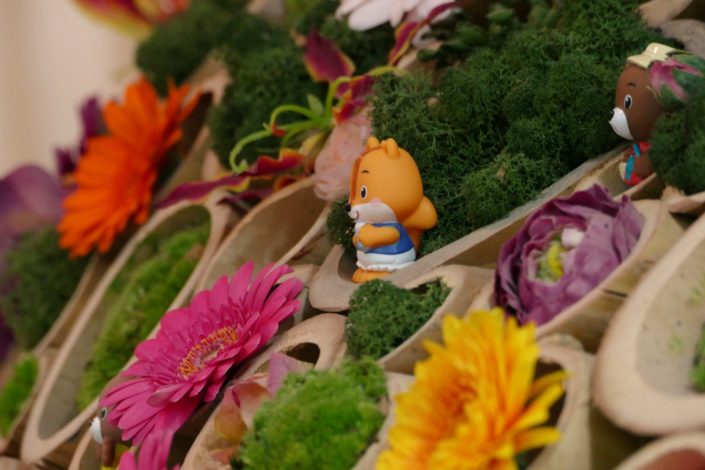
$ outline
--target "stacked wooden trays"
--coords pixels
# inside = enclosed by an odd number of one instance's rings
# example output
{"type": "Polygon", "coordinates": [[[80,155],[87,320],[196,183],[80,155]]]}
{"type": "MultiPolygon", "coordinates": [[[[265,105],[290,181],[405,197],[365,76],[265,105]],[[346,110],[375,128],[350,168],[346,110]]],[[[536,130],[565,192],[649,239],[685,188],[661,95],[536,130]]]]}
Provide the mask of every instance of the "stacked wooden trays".
{"type": "Polygon", "coordinates": [[[147,236],[156,232],[169,233],[196,220],[210,220],[210,233],[199,261],[179,293],[171,303],[170,309],[182,306],[190,297],[208,262],[215,252],[229,223],[230,212],[225,206],[218,204],[222,194],[215,193],[205,204],[183,202],[156,213],[130,240],[110,267],[86,303],[58,353],[54,363],[39,391],[36,402],[30,413],[21,450],[22,460],[34,464],[43,462],[63,467],[68,465],[77,443],[77,438],[83,427],[96,412],[97,400],[83,410],[77,410],[75,403],[76,394],[83,369],[90,359],[93,344],[101,330],[107,310],[103,304],[104,296],[112,282],[147,236]]]}
{"type": "Polygon", "coordinates": [[[597,368],[594,386],[596,403],[609,418],[621,427],[641,435],[660,435],[705,428],[705,394],[696,392],[689,380],[698,341],[705,321],[705,269],[705,218],[700,218],[651,270],[615,315],[606,333],[598,354],[597,368]]]}

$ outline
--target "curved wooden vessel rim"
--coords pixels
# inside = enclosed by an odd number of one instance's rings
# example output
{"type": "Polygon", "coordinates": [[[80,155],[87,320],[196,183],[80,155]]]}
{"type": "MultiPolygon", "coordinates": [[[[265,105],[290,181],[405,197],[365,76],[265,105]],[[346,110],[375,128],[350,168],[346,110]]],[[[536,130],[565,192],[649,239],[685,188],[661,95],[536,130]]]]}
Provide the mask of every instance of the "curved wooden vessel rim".
{"type": "Polygon", "coordinates": [[[641,330],[639,326],[650,310],[651,303],[661,292],[661,288],[687,259],[690,254],[705,239],[705,217],[696,221],[676,244],[652,267],[615,315],[606,331],[597,358],[597,367],[593,385],[596,405],[613,421],[621,427],[640,434],[655,435],[702,427],[705,423],[705,395],[694,392],[677,395],[656,390],[646,382],[636,368],[636,350],[641,330]],[[655,402],[670,411],[666,414],[660,414],[658,421],[649,417],[655,402]]]}
{"type": "MultiPolygon", "coordinates": [[[[244,216],[226,236],[205,269],[202,277],[197,286],[197,290],[202,290],[209,287],[207,285],[210,273],[216,263],[223,253],[244,230],[250,226],[251,222],[257,218],[259,214],[276,204],[286,199],[294,193],[311,188],[313,185],[313,181],[310,177],[289,185],[266,198],[258,204],[244,216]]],[[[303,248],[313,235],[319,232],[325,227],[327,215],[330,210],[330,204],[326,204],[314,223],[304,235],[279,259],[275,261],[278,264],[286,263],[289,259],[303,248]]]]}
{"type": "Polygon", "coordinates": [[[408,346],[416,343],[423,336],[439,314],[450,313],[460,315],[465,312],[447,312],[448,305],[455,302],[456,298],[465,293],[460,291],[464,286],[467,279],[473,271],[483,269],[460,265],[444,265],[436,268],[403,285],[404,289],[413,289],[425,284],[438,280],[442,280],[451,290],[444,301],[432,314],[429,318],[413,335],[408,338],[401,344],[378,360],[378,363],[384,367],[387,362],[396,357],[399,353],[404,351],[408,346]]]}
{"type": "Polygon", "coordinates": [[[638,470],[657,459],[666,455],[670,452],[684,450],[692,450],[698,452],[705,458],[705,432],[693,432],[691,433],[674,434],[654,441],[646,445],[619,465],[615,470],[638,470]]]}
{"type": "MultiPolygon", "coordinates": [[[[165,221],[182,210],[192,207],[203,207],[209,212],[211,224],[209,236],[204,253],[181,290],[169,307],[168,311],[184,303],[190,295],[197,280],[201,275],[211,257],[215,252],[224,232],[230,209],[218,203],[224,194],[217,190],[202,204],[185,201],[156,212],[145,225],[140,228],[112,263],[108,270],[85,305],[69,335],[57,354],[54,364],[41,387],[34,406],[30,413],[21,449],[22,460],[33,463],[49,455],[74,436],[95,412],[97,405],[97,398],[88,406],[52,435],[46,438],[40,438],[39,427],[40,421],[44,414],[49,393],[62,371],[60,367],[67,359],[84,326],[89,322],[109,285],[122,268],[142,240],[165,221]]],[[[158,324],[149,336],[152,337],[160,326],[158,324]]],[[[123,368],[135,361],[134,355],[123,368]]]]}
{"type": "Polygon", "coordinates": [[[49,353],[36,358],[38,362],[38,370],[35,382],[29,395],[23,404],[22,408],[13,422],[6,436],[0,435],[0,455],[4,454],[8,447],[17,436],[15,435],[23,420],[26,420],[29,412],[34,402],[37,398],[38,393],[43,381],[47,376],[53,361],[49,353]]]}

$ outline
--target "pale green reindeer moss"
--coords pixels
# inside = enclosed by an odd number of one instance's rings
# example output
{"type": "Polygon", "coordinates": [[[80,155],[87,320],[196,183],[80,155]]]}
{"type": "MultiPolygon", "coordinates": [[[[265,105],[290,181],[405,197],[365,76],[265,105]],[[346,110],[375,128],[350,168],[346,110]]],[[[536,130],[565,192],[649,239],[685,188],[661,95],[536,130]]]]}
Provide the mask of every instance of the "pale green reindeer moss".
{"type": "Polygon", "coordinates": [[[156,235],[142,243],[143,252],[132,258],[111,284],[101,307],[109,309],[103,328],[94,346],[90,361],[87,365],[82,377],[77,398],[78,408],[83,409],[98,396],[105,386],[122,368],[132,355],[135,348],[152,331],[184,285],[197,263],[208,236],[210,223],[205,223],[171,234],[156,235]]]}
{"type": "Polygon", "coordinates": [[[691,381],[698,392],[705,392],[705,326],[702,327],[701,336],[696,347],[694,363],[691,372],[691,381]]]}
{"type": "Polygon", "coordinates": [[[274,399],[264,404],[255,415],[253,428],[245,434],[240,452],[240,460],[233,462],[233,468],[268,470],[318,469],[325,470],[346,470],[351,469],[373,440],[385,418],[378,405],[386,394],[385,374],[373,360],[367,359],[362,361],[344,363],[339,369],[328,371],[311,371],[303,375],[289,375],[274,399]]]}
{"type": "Polygon", "coordinates": [[[12,375],[4,385],[0,389],[0,435],[7,435],[15,420],[21,411],[25,402],[29,397],[34,386],[38,372],[38,362],[33,356],[29,355],[18,362],[14,367],[12,375]]]}
{"type": "Polygon", "coordinates": [[[387,281],[373,280],[360,286],[351,298],[345,334],[348,351],[352,356],[358,358],[369,356],[375,359],[379,359],[400,345],[424,325],[435,311],[442,305],[451,290],[440,282],[429,283],[414,291],[397,287],[387,281]]]}
{"type": "Polygon", "coordinates": [[[87,262],[86,258],[72,260],[68,258],[68,253],[59,246],[59,235],[53,227],[26,234],[7,255],[7,267],[0,284],[0,309],[3,313],[6,322],[23,348],[30,349],[36,345],[50,329],[71,297],[82,276],[87,262]]]}

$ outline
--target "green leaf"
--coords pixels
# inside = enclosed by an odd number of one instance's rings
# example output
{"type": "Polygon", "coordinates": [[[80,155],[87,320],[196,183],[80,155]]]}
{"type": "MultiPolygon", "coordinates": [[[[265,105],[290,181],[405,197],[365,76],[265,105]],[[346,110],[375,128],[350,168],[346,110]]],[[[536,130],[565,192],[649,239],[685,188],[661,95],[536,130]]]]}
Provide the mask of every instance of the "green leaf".
{"type": "Polygon", "coordinates": [[[307,94],[307,99],[308,105],[311,110],[317,114],[321,115],[326,111],[323,104],[319,98],[311,94],[307,94]]]}

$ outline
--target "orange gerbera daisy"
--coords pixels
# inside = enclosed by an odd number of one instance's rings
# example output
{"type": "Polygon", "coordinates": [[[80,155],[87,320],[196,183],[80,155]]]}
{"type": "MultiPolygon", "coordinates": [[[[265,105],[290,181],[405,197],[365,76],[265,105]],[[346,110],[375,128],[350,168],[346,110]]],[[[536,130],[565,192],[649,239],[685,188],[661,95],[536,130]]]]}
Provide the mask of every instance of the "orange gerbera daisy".
{"type": "Polygon", "coordinates": [[[548,426],[539,427],[549,419],[551,406],[562,396],[565,373],[561,371],[533,380],[539,352],[534,336],[534,324],[518,328],[515,317],[505,318],[501,308],[487,312],[474,312],[463,320],[448,314],[443,321],[444,346],[428,343],[430,358],[416,365],[416,380],[411,389],[396,398],[395,424],[389,434],[390,449],[382,454],[377,463],[377,470],[427,469],[444,470],[517,469],[515,457],[526,450],[547,445],[560,438],[557,429],[548,426]]]}
{"type": "Polygon", "coordinates": [[[109,134],[88,139],[86,152],[81,158],[73,176],[77,185],[76,190],[64,200],[65,214],[57,227],[61,235],[60,243],[63,248],[70,250],[71,256],[82,256],[87,254],[96,246],[101,253],[110,249],[116,236],[133,220],[139,224],[147,220],[152,194],[152,188],[167,153],[182,137],[181,123],[193,111],[199,96],[184,104],[188,89],[187,85],[177,88],[170,85],[167,102],[161,102],[152,86],[143,78],[127,87],[123,104],[109,102],[103,110],[103,118],[109,134]]]}

